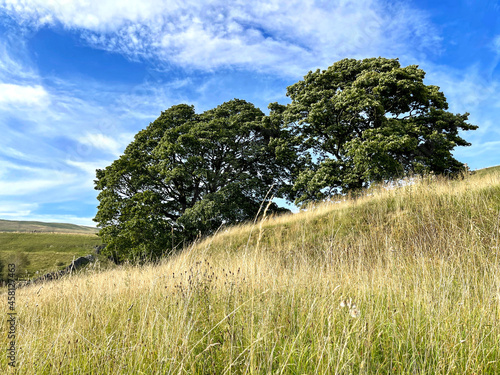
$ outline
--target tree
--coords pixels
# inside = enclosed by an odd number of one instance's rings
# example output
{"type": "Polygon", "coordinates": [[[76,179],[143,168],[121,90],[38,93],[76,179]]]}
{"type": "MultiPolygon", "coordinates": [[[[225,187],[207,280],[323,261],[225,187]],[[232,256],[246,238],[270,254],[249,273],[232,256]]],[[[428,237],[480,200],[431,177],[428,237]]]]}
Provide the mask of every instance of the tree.
{"type": "MultiPolygon", "coordinates": [[[[278,194],[280,187],[279,178],[284,172],[279,166],[275,145],[281,131],[278,123],[265,120],[264,114],[250,103],[236,99],[200,114],[196,114],[193,107],[183,104],[174,106],[163,112],[160,117],[139,133],[121,156],[105,169],[97,171],[96,189],[100,191],[98,198],[100,202],[95,220],[100,228],[99,234],[107,245],[104,252],[121,260],[154,257],[167,253],[202,234],[211,234],[222,225],[237,223],[255,218],[263,201],[266,205],[270,199],[269,191],[278,194]]],[[[277,212],[282,210],[273,202],[268,209],[277,212]]]]}
{"type": "Polygon", "coordinates": [[[295,174],[291,196],[298,204],[325,199],[334,194],[367,187],[371,182],[400,177],[411,172],[415,173],[434,172],[438,174],[455,174],[465,166],[452,156],[451,151],[457,146],[471,145],[459,136],[459,130],[475,130],[477,126],[466,123],[469,114],[453,114],[447,111],[448,105],[444,95],[437,86],[423,84],[425,72],[414,65],[402,67],[397,59],[371,58],[362,60],[344,59],[330,66],[327,70],[310,72],[300,81],[288,87],[287,94],[292,101],[281,114],[295,138],[295,149],[303,161],[303,168],[295,174]]]}

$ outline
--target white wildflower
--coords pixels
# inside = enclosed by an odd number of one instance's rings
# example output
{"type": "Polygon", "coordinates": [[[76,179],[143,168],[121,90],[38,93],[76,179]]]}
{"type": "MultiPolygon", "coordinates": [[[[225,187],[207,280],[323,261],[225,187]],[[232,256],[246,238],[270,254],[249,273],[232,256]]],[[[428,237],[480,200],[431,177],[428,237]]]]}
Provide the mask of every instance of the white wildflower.
{"type": "Polygon", "coordinates": [[[360,314],[359,308],[358,310],[354,304],[351,309],[350,307],[350,309],[349,312],[351,316],[351,317],[356,318],[357,318],[361,315],[360,314]]]}
{"type": "Polygon", "coordinates": [[[341,300],[340,305],[341,308],[346,307],[351,308],[356,305],[353,304],[351,299],[347,299],[345,300],[341,300]]]}

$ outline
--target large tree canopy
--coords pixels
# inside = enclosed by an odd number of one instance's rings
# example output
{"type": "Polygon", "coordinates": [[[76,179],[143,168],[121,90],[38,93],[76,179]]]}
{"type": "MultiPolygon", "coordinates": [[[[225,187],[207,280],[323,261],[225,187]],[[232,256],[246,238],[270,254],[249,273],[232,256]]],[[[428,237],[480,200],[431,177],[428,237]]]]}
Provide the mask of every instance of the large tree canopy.
{"type": "Polygon", "coordinates": [[[459,136],[459,130],[472,130],[478,127],[467,123],[468,114],[453,114],[447,111],[448,105],[444,95],[437,86],[423,84],[425,72],[414,65],[402,67],[397,59],[371,58],[362,60],[344,59],[330,66],[327,70],[310,72],[300,82],[288,87],[287,94],[292,101],[282,113],[284,121],[289,125],[296,139],[296,150],[308,166],[296,173],[292,195],[298,204],[324,199],[338,192],[362,188],[371,182],[403,176],[409,172],[420,173],[432,171],[439,174],[457,173],[464,166],[450,154],[454,147],[471,145],[459,136]]]}
{"type": "MultiPolygon", "coordinates": [[[[434,172],[438,174],[455,174],[465,167],[451,155],[454,147],[471,145],[459,136],[459,131],[477,129],[467,122],[468,114],[450,114],[445,96],[437,86],[423,84],[425,72],[414,65],[402,67],[397,59],[372,58],[363,60],[344,59],[321,71],[309,72],[304,79],[289,87],[287,93],[291,100],[289,105],[269,104],[270,114],[266,116],[250,103],[236,99],[197,115],[193,107],[184,104],[171,107],[145,129],[139,132],[122,156],[105,169],[97,171],[96,189],[100,191],[98,198],[100,202],[95,220],[100,228],[99,234],[107,245],[105,252],[119,258],[138,258],[163,255],[201,234],[210,234],[225,224],[233,224],[252,219],[257,215],[262,204],[270,203],[269,190],[276,197],[285,197],[299,204],[326,199],[335,194],[363,188],[374,182],[400,177],[410,173],[434,172]]],[[[272,211],[283,211],[273,203],[268,207],[272,211]]]]}
{"type": "MultiPolygon", "coordinates": [[[[192,106],[178,104],[163,112],[159,118],[137,134],[122,156],[105,169],[97,171],[96,189],[100,191],[98,198],[100,202],[95,220],[100,228],[99,234],[107,244],[106,251],[121,259],[156,256],[166,253],[182,243],[194,239],[199,233],[206,234],[211,233],[224,224],[232,224],[254,218],[263,202],[267,203],[271,196],[266,196],[271,186],[275,186],[273,194],[280,188],[279,179],[283,177],[284,169],[278,166],[276,150],[279,154],[280,123],[265,118],[264,114],[250,103],[236,99],[201,114],[196,114],[192,106]]],[[[268,209],[275,211],[282,211],[273,202],[268,209]]]]}

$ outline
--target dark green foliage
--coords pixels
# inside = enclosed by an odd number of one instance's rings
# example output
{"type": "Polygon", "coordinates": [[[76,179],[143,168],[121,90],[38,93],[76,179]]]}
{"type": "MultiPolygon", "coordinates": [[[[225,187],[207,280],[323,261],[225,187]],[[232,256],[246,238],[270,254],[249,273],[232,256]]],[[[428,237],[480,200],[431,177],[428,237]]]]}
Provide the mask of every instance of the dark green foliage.
{"type": "Polygon", "coordinates": [[[301,154],[302,168],[296,171],[292,196],[298,204],[327,198],[337,193],[366,187],[369,183],[403,176],[411,172],[416,173],[433,172],[437,174],[455,174],[463,168],[463,164],[454,159],[451,152],[456,146],[466,146],[471,145],[458,135],[458,130],[472,130],[478,128],[466,122],[468,114],[454,114],[447,112],[448,106],[444,95],[437,86],[423,84],[425,72],[414,65],[402,68],[397,59],[372,58],[362,60],[346,59],[339,61],[323,71],[309,72],[304,79],[289,87],[287,93],[292,102],[281,115],[292,131],[296,151],[301,154]]]}
{"type": "MultiPolygon", "coordinates": [[[[262,112],[250,103],[236,99],[201,114],[196,114],[193,107],[185,104],[174,106],[163,112],[159,118],[137,134],[122,156],[105,169],[97,171],[96,189],[101,191],[98,196],[100,203],[95,220],[100,228],[99,234],[107,245],[105,252],[119,259],[139,259],[155,257],[167,253],[202,234],[211,234],[223,225],[238,223],[254,218],[261,204],[269,200],[268,192],[279,194],[280,188],[279,178],[283,175],[284,168],[279,168],[276,153],[276,139],[280,138],[280,124],[267,120],[262,112]]],[[[270,211],[281,211],[275,204],[271,204],[270,211]]]]}

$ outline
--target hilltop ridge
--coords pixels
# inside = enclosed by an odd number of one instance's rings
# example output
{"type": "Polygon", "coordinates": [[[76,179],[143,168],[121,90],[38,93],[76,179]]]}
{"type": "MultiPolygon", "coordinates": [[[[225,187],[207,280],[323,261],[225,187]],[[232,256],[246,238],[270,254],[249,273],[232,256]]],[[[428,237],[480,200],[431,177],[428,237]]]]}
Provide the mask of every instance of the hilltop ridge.
{"type": "Polygon", "coordinates": [[[31,233],[35,232],[52,233],[61,233],[76,234],[80,233],[85,234],[90,234],[97,233],[98,229],[96,228],[66,223],[54,223],[35,221],[19,221],[0,219],[0,232],[23,232],[31,233]]]}

